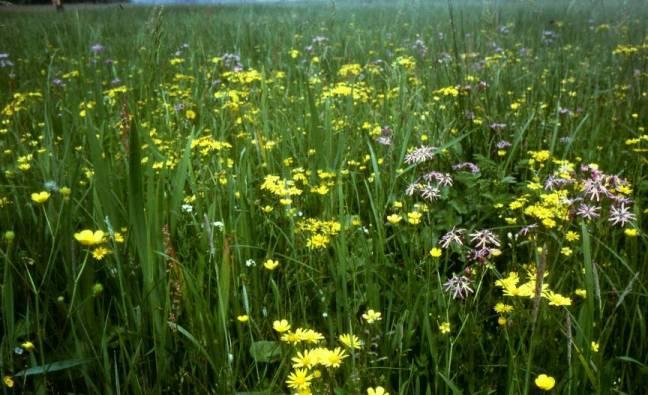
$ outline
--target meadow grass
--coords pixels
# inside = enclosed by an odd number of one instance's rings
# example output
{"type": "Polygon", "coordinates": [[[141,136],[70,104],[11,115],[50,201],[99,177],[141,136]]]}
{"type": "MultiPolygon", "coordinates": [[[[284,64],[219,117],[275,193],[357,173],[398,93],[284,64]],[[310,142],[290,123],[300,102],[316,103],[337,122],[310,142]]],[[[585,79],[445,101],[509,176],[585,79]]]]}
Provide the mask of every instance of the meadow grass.
{"type": "Polygon", "coordinates": [[[326,3],[148,8],[112,7],[0,13],[0,212],[1,372],[4,393],[55,393],[420,394],[643,393],[648,384],[646,237],[647,155],[648,8],[640,2],[530,1],[420,2],[408,3],[326,3]]]}

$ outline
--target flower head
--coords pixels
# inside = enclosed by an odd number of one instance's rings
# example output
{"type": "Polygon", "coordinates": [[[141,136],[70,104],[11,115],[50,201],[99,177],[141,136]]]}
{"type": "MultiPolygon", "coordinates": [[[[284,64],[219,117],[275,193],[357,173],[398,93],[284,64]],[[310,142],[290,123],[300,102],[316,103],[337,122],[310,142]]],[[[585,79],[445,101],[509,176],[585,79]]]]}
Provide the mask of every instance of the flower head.
{"type": "Polygon", "coordinates": [[[44,203],[48,200],[51,195],[50,193],[46,191],[41,191],[43,192],[33,193],[31,194],[31,198],[35,203],[40,204],[44,203]]]}
{"type": "Polygon", "coordinates": [[[467,277],[463,275],[459,276],[455,273],[452,278],[448,279],[443,285],[445,291],[451,293],[454,299],[464,299],[469,294],[474,292],[471,287],[472,281],[467,277]]]}
{"type": "Polygon", "coordinates": [[[351,349],[361,349],[362,345],[362,343],[360,339],[355,335],[351,334],[342,334],[339,336],[339,340],[342,344],[351,349]]]}
{"type": "Polygon", "coordinates": [[[279,262],[276,260],[269,259],[265,261],[263,265],[266,270],[272,271],[275,269],[279,266],[279,262]]]}
{"type": "Polygon", "coordinates": [[[547,391],[551,390],[555,385],[555,379],[552,377],[545,374],[541,374],[535,379],[535,383],[538,388],[542,390],[547,391]]]}
{"type": "Polygon", "coordinates": [[[286,383],[290,388],[298,390],[303,390],[308,389],[313,378],[313,375],[309,373],[307,369],[297,369],[290,373],[286,381],[286,383]]]}
{"type": "Polygon", "coordinates": [[[273,328],[276,332],[281,333],[288,331],[291,327],[290,323],[285,319],[281,319],[283,320],[275,320],[273,323],[273,328]]]}
{"type": "Polygon", "coordinates": [[[378,386],[376,387],[371,387],[367,388],[367,395],[389,395],[389,394],[382,386],[378,386]]]}
{"type": "Polygon", "coordinates": [[[373,310],[374,309],[369,309],[367,312],[362,315],[363,320],[364,319],[370,324],[374,323],[376,321],[382,320],[381,313],[373,310]]]}
{"type": "Polygon", "coordinates": [[[86,229],[80,232],[74,234],[74,238],[81,244],[85,246],[92,246],[100,244],[104,241],[104,232],[100,230],[94,231],[86,229]]]}

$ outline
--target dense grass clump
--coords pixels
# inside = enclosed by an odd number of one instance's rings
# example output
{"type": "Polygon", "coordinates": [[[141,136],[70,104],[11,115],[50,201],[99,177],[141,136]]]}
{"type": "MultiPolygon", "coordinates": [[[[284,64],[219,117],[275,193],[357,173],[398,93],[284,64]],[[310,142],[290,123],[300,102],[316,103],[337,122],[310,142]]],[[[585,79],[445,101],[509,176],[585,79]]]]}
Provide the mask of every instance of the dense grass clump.
{"type": "Polygon", "coordinates": [[[521,2],[485,1],[462,4],[453,1],[161,8],[111,7],[0,13],[0,326],[0,369],[5,393],[17,393],[416,394],[644,393],[648,385],[647,288],[647,112],[648,9],[640,3],[572,1],[521,2]]]}

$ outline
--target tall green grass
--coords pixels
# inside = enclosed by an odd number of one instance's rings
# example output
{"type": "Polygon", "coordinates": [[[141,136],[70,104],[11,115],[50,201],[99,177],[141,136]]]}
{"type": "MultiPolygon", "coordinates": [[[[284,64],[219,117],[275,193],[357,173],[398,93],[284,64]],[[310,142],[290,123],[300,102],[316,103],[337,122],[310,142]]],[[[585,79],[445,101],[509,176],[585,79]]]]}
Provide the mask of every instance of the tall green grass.
{"type": "Polygon", "coordinates": [[[556,394],[639,393],[647,386],[646,299],[646,141],[626,142],[646,135],[646,6],[629,2],[484,2],[334,3],[147,8],[139,7],[67,8],[64,13],[22,10],[0,13],[0,52],[6,52],[14,65],[0,68],[1,144],[0,211],[1,375],[14,381],[3,392],[176,393],[285,393],[295,348],[279,341],[271,325],[279,319],[321,332],[331,348],[341,333],[353,333],[365,342],[336,370],[322,368],[321,393],[356,394],[381,384],[392,394],[538,393],[534,380],[542,372],[556,378],[556,394]],[[556,229],[541,229],[535,239],[514,236],[525,223],[506,223],[507,207],[543,169],[528,167],[529,151],[543,150],[577,164],[597,163],[601,170],[629,180],[637,237],[629,237],[605,218],[587,222],[574,217],[556,229]],[[464,300],[453,299],[442,284],[468,267],[463,249],[448,249],[437,259],[428,253],[453,226],[474,230],[490,228],[500,237],[502,255],[471,267],[473,293],[464,300]],[[572,306],[553,307],[537,294],[530,301],[504,297],[494,283],[512,271],[524,273],[523,264],[538,270],[538,278],[573,300],[572,306]],[[423,200],[405,195],[406,187],[427,170],[450,172],[452,163],[476,162],[481,173],[453,172],[454,184],[425,210],[414,205],[423,200]],[[288,207],[260,187],[269,173],[289,180],[299,166],[310,183],[288,207]],[[339,222],[341,230],[325,249],[311,250],[300,224],[307,217],[339,222]],[[111,253],[99,261],[73,237],[80,229],[105,230],[111,253]],[[237,85],[212,58],[237,53],[244,70],[257,70],[261,80],[237,85]],[[349,97],[325,98],[323,92],[341,81],[365,84],[372,89],[366,102],[349,97]],[[437,146],[435,162],[417,166],[404,163],[409,150],[420,145],[437,146]],[[204,135],[232,146],[203,155],[194,143],[204,135]],[[392,146],[377,145],[373,128],[387,127],[394,132],[392,146]],[[232,111],[216,96],[234,89],[244,98],[232,111]],[[318,170],[333,173],[328,192],[320,195],[309,190],[321,182],[318,170]],[[501,326],[494,305],[502,300],[515,306],[501,326]],[[356,63],[364,67],[360,76],[340,77],[340,66],[356,63]],[[382,312],[382,320],[370,325],[361,317],[369,308],[382,312]],[[50,187],[52,195],[43,205],[32,201],[30,195],[50,187]],[[422,212],[420,225],[407,224],[408,212],[422,212]],[[262,263],[271,257],[281,263],[275,271],[265,270],[262,263]],[[411,57],[417,64],[411,68],[395,63],[399,57],[411,57]],[[577,244],[564,240],[567,229],[581,235],[577,244]],[[27,171],[19,169],[19,158],[32,154],[27,171]],[[502,139],[512,144],[501,157],[496,144],[502,139]],[[438,92],[443,87],[460,87],[456,97],[438,92]],[[46,182],[72,189],[69,199],[46,182]],[[636,48],[630,53],[613,53],[621,44],[636,48]],[[391,225],[386,218],[397,212],[404,220],[391,225]],[[90,47],[98,42],[106,49],[94,55],[90,47]],[[126,86],[127,92],[108,94],[115,86],[126,86]],[[414,46],[418,38],[426,44],[424,53],[414,46]],[[585,299],[572,294],[577,287],[586,291],[585,299]],[[574,251],[570,257],[559,253],[567,245],[574,251]],[[316,36],[326,36],[325,44],[313,44],[316,36]],[[501,131],[489,127],[492,123],[507,124],[501,131]],[[115,240],[115,232],[124,233],[125,243],[115,240]]]}

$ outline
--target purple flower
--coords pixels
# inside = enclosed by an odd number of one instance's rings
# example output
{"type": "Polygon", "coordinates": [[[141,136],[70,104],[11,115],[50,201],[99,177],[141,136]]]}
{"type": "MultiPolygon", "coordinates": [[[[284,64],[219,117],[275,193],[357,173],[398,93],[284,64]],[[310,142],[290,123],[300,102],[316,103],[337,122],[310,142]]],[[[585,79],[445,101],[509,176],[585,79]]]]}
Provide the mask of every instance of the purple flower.
{"type": "Polygon", "coordinates": [[[470,162],[465,162],[457,164],[456,164],[452,166],[453,170],[457,170],[455,171],[467,169],[472,173],[475,174],[480,172],[480,168],[476,165],[470,162]]]}
{"type": "Polygon", "coordinates": [[[631,213],[627,207],[622,203],[618,208],[614,206],[611,206],[610,211],[609,221],[614,225],[620,224],[623,228],[626,224],[626,223],[635,219],[635,215],[631,213]]]}
{"type": "Polygon", "coordinates": [[[12,61],[9,58],[9,54],[7,53],[0,53],[0,68],[11,67],[14,65],[12,61]]]}
{"type": "Polygon", "coordinates": [[[431,201],[437,200],[440,196],[440,192],[438,188],[438,187],[428,184],[422,188],[421,192],[421,196],[425,199],[431,201]]]}
{"type": "Polygon", "coordinates": [[[436,147],[428,146],[420,146],[405,156],[405,163],[410,164],[419,164],[434,158],[436,147]]]}
{"type": "Polygon", "coordinates": [[[602,180],[599,178],[595,178],[591,179],[586,179],[583,187],[584,193],[587,197],[589,195],[590,200],[595,200],[598,202],[600,199],[600,194],[607,195],[607,190],[602,184],[602,180]]]}
{"type": "Polygon", "coordinates": [[[435,181],[441,186],[453,186],[453,181],[452,176],[448,173],[444,173],[433,171],[423,175],[423,179],[429,182],[435,181]]]}
{"type": "Polygon", "coordinates": [[[588,220],[591,220],[600,216],[599,212],[600,208],[600,207],[596,206],[592,206],[584,204],[581,204],[578,208],[576,214],[579,216],[588,220]]]}
{"type": "Polygon", "coordinates": [[[459,276],[458,277],[456,273],[443,284],[444,290],[452,294],[453,299],[465,299],[469,294],[474,293],[473,289],[471,288],[472,282],[469,278],[463,275],[459,276]]]}
{"type": "Polygon", "coordinates": [[[520,231],[518,231],[517,236],[521,236],[520,235],[524,236],[528,235],[531,231],[538,227],[538,224],[534,223],[525,226],[520,229],[520,231]]]}
{"type": "Polygon", "coordinates": [[[440,240],[440,244],[442,248],[446,249],[452,244],[454,243],[462,247],[463,243],[462,237],[466,230],[464,229],[457,229],[454,226],[450,231],[445,234],[440,240]]]}
{"type": "Polygon", "coordinates": [[[467,259],[472,261],[476,261],[483,264],[491,254],[489,248],[475,248],[477,249],[472,249],[467,255],[467,259]]]}
{"type": "Polygon", "coordinates": [[[96,43],[91,46],[90,51],[95,55],[97,55],[105,50],[105,48],[102,44],[96,43]]]}
{"type": "Polygon", "coordinates": [[[487,245],[493,245],[499,248],[500,244],[499,240],[493,232],[487,229],[483,229],[470,234],[471,242],[476,241],[475,247],[480,248],[484,248],[489,246],[487,245]]]}
{"type": "MultiPolygon", "coordinates": [[[[500,149],[505,149],[511,147],[512,145],[511,143],[505,140],[500,140],[496,145],[497,148],[500,149]]],[[[490,127],[493,128],[493,125],[496,125],[494,124],[490,127]]]]}

